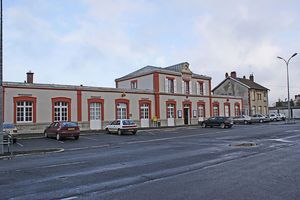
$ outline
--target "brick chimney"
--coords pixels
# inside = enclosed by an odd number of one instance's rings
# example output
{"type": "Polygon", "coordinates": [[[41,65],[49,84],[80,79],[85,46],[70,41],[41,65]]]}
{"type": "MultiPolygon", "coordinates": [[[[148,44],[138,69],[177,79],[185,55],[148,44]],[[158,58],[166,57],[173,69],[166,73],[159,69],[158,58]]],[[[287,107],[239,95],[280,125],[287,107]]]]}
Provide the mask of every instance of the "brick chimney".
{"type": "Polygon", "coordinates": [[[227,78],[229,76],[227,72],[225,74],[225,78],[227,78]]]}
{"type": "Polygon", "coordinates": [[[250,74],[249,79],[254,82],[254,75],[252,74],[250,74]]]}
{"type": "Polygon", "coordinates": [[[233,78],[237,78],[236,71],[232,71],[230,76],[233,78]]]}
{"type": "Polygon", "coordinates": [[[30,71],[28,72],[27,73],[27,83],[32,84],[33,84],[33,77],[34,73],[30,71]]]}

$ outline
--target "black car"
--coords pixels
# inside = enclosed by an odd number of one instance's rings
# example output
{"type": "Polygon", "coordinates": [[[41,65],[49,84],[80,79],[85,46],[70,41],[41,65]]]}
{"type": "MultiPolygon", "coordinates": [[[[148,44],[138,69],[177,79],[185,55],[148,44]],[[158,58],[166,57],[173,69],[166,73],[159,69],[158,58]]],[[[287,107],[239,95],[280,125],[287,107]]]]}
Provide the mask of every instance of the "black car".
{"type": "Polygon", "coordinates": [[[204,120],[201,124],[202,128],[211,127],[216,127],[227,128],[231,128],[233,126],[233,122],[231,118],[229,117],[211,117],[206,120],[204,120]]]}

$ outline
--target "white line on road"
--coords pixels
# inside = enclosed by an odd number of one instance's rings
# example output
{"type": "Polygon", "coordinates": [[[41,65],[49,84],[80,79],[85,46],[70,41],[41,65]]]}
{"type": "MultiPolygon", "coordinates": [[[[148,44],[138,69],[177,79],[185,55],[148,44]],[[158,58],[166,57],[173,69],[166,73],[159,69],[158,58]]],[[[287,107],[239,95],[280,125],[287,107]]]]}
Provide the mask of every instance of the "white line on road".
{"type": "Polygon", "coordinates": [[[299,132],[300,132],[300,130],[289,130],[285,131],[286,133],[299,132]]]}
{"type": "Polygon", "coordinates": [[[62,166],[75,165],[82,164],[86,162],[69,162],[71,163],[67,163],[52,165],[44,166],[35,168],[35,169],[39,169],[50,168],[62,166]]]}
{"type": "Polygon", "coordinates": [[[22,143],[17,142],[17,146],[18,145],[22,147],[25,145],[20,144],[22,143]]]}
{"type": "Polygon", "coordinates": [[[62,144],[64,144],[64,142],[62,141],[58,141],[62,144]]]}
{"type": "Polygon", "coordinates": [[[61,199],[59,200],[69,200],[78,199],[78,197],[76,196],[72,196],[74,197],[70,197],[61,199]]]}
{"type": "Polygon", "coordinates": [[[65,151],[74,151],[79,150],[92,149],[99,148],[108,147],[111,145],[107,144],[103,144],[105,145],[98,145],[94,146],[82,147],[75,148],[65,149],[65,151]]]}
{"type": "Polygon", "coordinates": [[[81,138],[85,138],[91,140],[97,141],[99,140],[89,137],[85,136],[81,136],[81,138]]]}

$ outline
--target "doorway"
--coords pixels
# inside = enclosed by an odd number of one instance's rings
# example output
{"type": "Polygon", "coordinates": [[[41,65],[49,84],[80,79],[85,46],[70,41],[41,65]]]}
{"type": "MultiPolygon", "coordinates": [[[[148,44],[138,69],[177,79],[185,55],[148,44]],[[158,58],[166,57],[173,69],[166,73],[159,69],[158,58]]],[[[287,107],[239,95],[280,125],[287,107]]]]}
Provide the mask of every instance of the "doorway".
{"type": "Polygon", "coordinates": [[[184,121],[185,126],[186,125],[190,124],[190,106],[189,105],[185,105],[184,108],[183,113],[184,121]]]}

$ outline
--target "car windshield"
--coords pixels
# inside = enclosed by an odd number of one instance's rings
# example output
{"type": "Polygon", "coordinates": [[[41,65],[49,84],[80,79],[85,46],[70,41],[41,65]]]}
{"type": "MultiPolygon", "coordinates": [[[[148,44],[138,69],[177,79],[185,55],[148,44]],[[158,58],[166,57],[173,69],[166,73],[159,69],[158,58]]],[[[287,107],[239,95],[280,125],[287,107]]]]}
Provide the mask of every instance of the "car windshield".
{"type": "Polygon", "coordinates": [[[124,120],[123,123],[123,125],[135,125],[134,121],[130,120],[124,120]]]}
{"type": "Polygon", "coordinates": [[[6,129],[11,129],[16,127],[12,124],[3,124],[3,128],[6,129]]]}
{"type": "Polygon", "coordinates": [[[77,123],[73,122],[63,122],[62,125],[62,127],[76,127],[79,125],[77,123]]]}

